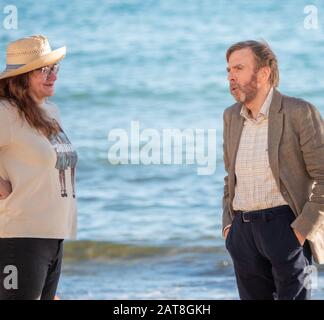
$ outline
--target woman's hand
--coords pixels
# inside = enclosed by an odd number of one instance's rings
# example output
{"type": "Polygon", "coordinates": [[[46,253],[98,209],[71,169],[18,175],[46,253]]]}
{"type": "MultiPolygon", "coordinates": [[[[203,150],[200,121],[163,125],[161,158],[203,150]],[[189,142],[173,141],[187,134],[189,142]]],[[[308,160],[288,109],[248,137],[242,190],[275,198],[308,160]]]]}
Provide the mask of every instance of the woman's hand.
{"type": "Polygon", "coordinates": [[[9,196],[12,191],[12,187],[10,182],[5,180],[0,177],[0,200],[6,199],[9,196]]]}

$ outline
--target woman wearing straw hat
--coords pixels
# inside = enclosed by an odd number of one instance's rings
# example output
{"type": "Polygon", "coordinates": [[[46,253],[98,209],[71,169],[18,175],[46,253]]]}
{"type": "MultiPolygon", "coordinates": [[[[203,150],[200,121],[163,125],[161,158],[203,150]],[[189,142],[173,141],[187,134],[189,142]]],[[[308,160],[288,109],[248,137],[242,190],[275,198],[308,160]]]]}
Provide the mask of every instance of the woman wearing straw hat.
{"type": "Polygon", "coordinates": [[[60,60],[64,58],[66,51],[65,47],[52,51],[46,37],[38,35],[20,39],[9,44],[7,51],[7,65],[5,71],[0,74],[0,299],[54,299],[60,275],[63,250],[63,239],[74,238],[76,233],[76,201],[71,179],[71,172],[66,169],[65,193],[62,197],[62,183],[56,164],[59,156],[66,161],[66,168],[78,157],[62,129],[57,107],[46,100],[53,95],[60,60]]]}

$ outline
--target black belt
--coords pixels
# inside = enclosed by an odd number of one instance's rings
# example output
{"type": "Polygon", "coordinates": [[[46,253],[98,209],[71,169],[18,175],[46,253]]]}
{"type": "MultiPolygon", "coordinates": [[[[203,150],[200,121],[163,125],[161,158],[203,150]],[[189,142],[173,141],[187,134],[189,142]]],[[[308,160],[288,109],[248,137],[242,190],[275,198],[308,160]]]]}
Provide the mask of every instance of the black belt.
{"type": "Polygon", "coordinates": [[[281,205],[283,206],[278,206],[276,207],[258,210],[250,211],[244,211],[238,210],[234,211],[235,216],[236,215],[240,215],[242,219],[242,221],[246,223],[254,221],[260,219],[267,220],[271,220],[276,217],[274,216],[285,214],[287,214],[287,210],[291,210],[291,208],[287,205],[281,205]]]}

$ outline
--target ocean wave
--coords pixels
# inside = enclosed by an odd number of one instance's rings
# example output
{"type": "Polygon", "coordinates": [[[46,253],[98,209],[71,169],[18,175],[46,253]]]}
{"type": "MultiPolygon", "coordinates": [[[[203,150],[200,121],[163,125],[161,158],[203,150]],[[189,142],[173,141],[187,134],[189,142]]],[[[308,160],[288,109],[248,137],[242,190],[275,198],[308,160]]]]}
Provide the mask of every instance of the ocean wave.
{"type": "Polygon", "coordinates": [[[125,260],[140,259],[166,256],[175,256],[183,254],[216,253],[225,251],[224,247],[205,247],[201,246],[183,247],[161,246],[141,246],[129,244],[107,242],[103,241],[79,240],[81,241],[66,241],[64,247],[64,259],[68,261],[93,260],[125,260]]]}

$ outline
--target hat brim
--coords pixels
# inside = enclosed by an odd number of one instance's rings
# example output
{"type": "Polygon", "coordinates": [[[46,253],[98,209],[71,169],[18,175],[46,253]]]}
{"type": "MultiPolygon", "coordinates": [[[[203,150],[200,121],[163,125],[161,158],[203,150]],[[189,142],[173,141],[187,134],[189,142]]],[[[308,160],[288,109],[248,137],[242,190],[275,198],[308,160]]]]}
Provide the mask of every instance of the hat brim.
{"type": "Polygon", "coordinates": [[[0,74],[0,80],[3,79],[15,76],[29,72],[48,65],[54,64],[61,60],[65,57],[66,53],[66,48],[65,46],[58,49],[54,50],[49,53],[34,60],[29,63],[22,66],[16,69],[12,70],[5,71],[1,73],[0,74]]]}

